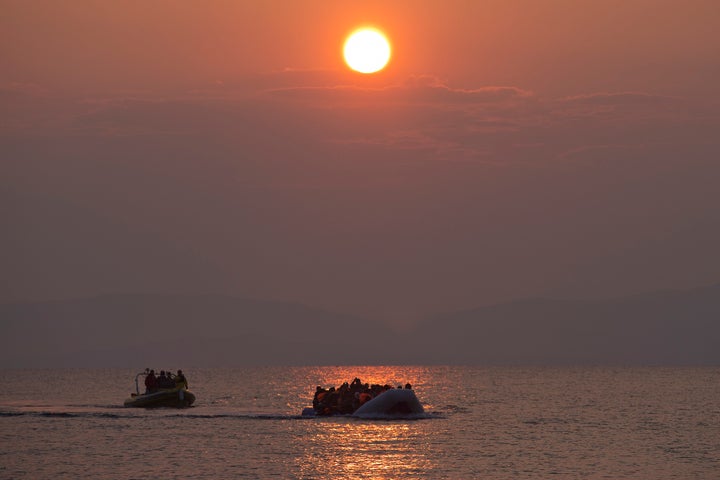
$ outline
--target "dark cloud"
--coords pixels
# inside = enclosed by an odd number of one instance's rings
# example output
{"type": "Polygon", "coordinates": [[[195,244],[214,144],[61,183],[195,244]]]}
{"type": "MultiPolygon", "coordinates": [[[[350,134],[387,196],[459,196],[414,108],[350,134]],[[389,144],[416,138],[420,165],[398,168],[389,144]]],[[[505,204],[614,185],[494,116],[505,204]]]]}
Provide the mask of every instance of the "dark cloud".
{"type": "Polygon", "coordinates": [[[599,105],[665,105],[678,103],[681,99],[674,97],[655,95],[639,92],[619,92],[617,93],[595,93],[583,95],[578,95],[564,98],[562,101],[567,103],[574,104],[599,105]]]}
{"type": "MultiPolygon", "coordinates": [[[[251,152],[260,152],[264,146],[281,155],[283,143],[289,147],[286,155],[294,156],[297,151],[292,145],[303,145],[303,150],[322,157],[324,145],[372,145],[378,148],[423,151],[441,159],[493,161],[497,162],[536,161],[574,158],[576,152],[607,147],[651,145],[686,136],[685,142],[702,138],[704,129],[698,119],[710,125],[718,122],[718,111],[682,99],[636,92],[598,93],[553,99],[539,97],[531,92],[512,86],[495,86],[466,89],[452,88],[435,76],[414,76],[397,85],[378,87],[355,85],[320,85],[331,78],[327,71],[287,71],[268,73],[280,85],[315,76],[319,86],[283,87],[253,93],[245,89],[220,83],[210,90],[196,89],[183,94],[159,97],[150,94],[72,99],[48,98],[48,94],[29,96],[25,93],[23,106],[4,112],[4,130],[40,135],[181,136],[218,139],[235,144],[246,142],[251,152]],[[539,148],[530,149],[522,145],[534,145],[539,148]],[[696,123],[700,133],[693,133],[696,123]]],[[[38,87],[32,87],[31,92],[43,91],[38,87]]]]}
{"type": "Polygon", "coordinates": [[[515,87],[495,86],[484,87],[475,89],[455,89],[449,87],[433,77],[411,77],[408,81],[401,85],[378,87],[369,87],[354,85],[313,86],[291,87],[269,89],[265,93],[271,97],[309,102],[318,107],[337,102],[354,105],[371,103],[384,105],[411,104],[467,105],[505,102],[532,97],[532,93],[515,87]]]}

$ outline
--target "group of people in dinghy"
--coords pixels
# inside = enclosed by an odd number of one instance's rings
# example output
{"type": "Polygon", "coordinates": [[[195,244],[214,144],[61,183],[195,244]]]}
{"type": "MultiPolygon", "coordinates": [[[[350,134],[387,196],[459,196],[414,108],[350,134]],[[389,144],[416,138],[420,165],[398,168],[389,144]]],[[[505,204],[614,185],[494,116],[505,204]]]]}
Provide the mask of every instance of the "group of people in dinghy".
{"type": "Polygon", "coordinates": [[[173,375],[171,371],[167,371],[161,370],[159,376],[155,376],[155,369],[146,369],[145,384],[146,390],[145,394],[157,392],[160,389],[188,388],[187,378],[183,374],[182,370],[178,370],[176,375],[173,375]]]}
{"type": "MultiPolygon", "coordinates": [[[[359,378],[355,378],[351,383],[345,382],[339,388],[331,387],[328,390],[318,385],[314,395],[313,402],[313,408],[318,415],[351,414],[364,404],[385,392],[394,388],[388,384],[384,385],[363,383],[359,378]]],[[[404,388],[407,389],[412,389],[411,383],[407,383],[404,388]]],[[[402,384],[396,388],[403,389],[402,384]]]]}

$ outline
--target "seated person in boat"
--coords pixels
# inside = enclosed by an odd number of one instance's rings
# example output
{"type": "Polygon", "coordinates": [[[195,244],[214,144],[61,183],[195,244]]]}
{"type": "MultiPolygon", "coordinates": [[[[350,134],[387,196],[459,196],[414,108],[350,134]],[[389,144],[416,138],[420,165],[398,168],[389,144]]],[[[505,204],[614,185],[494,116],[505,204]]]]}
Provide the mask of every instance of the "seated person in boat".
{"type": "Polygon", "coordinates": [[[161,371],[160,375],[158,378],[158,387],[165,389],[172,389],[176,387],[175,381],[173,379],[170,372],[161,371]]]}

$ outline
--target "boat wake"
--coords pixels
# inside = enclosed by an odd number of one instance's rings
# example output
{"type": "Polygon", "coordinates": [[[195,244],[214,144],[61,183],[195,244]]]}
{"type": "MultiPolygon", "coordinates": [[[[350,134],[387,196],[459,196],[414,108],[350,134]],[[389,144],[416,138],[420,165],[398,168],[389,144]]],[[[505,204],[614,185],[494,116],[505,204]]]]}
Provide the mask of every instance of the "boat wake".
{"type": "Polygon", "coordinates": [[[232,420],[251,420],[292,421],[296,420],[349,421],[378,420],[417,420],[439,418],[443,418],[442,414],[433,412],[416,415],[379,415],[362,417],[353,415],[338,415],[330,417],[324,416],[288,414],[278,413],[236,412],[229,411],[217,412],[198,412],[196,406],[179,412],[175,409],[131,410],[115,406],[94,406],[90,408],[80,408],[76,406],[28,406],[0,409],[0,418],[23,417],[70,419],[76,418],[80,419],[87,418],[129,420],[161,417],[167,419],[175,418],[205,420],[227,419],[232,420]]]}

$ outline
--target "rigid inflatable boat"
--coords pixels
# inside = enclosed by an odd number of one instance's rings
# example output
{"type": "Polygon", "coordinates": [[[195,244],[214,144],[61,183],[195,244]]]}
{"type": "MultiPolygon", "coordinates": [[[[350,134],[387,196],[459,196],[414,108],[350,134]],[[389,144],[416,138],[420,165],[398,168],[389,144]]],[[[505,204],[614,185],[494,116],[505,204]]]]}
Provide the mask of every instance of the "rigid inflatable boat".
{"type": "Polygon", "coordinates": [[[159,388],[155,391],[141,394],[139,391],[139,386],[138,377],[147,375],[147,372],[142,372],[137,374],[135,379],[136,387],[136,392],[131,394],[131,396],[124,401],[124,407],[149,408],[159,407],[184,408],[191,406],[195,400],[195,396],[192,392],[188,390],[185,383],[178,384],[173,388],[159,388]]]}

